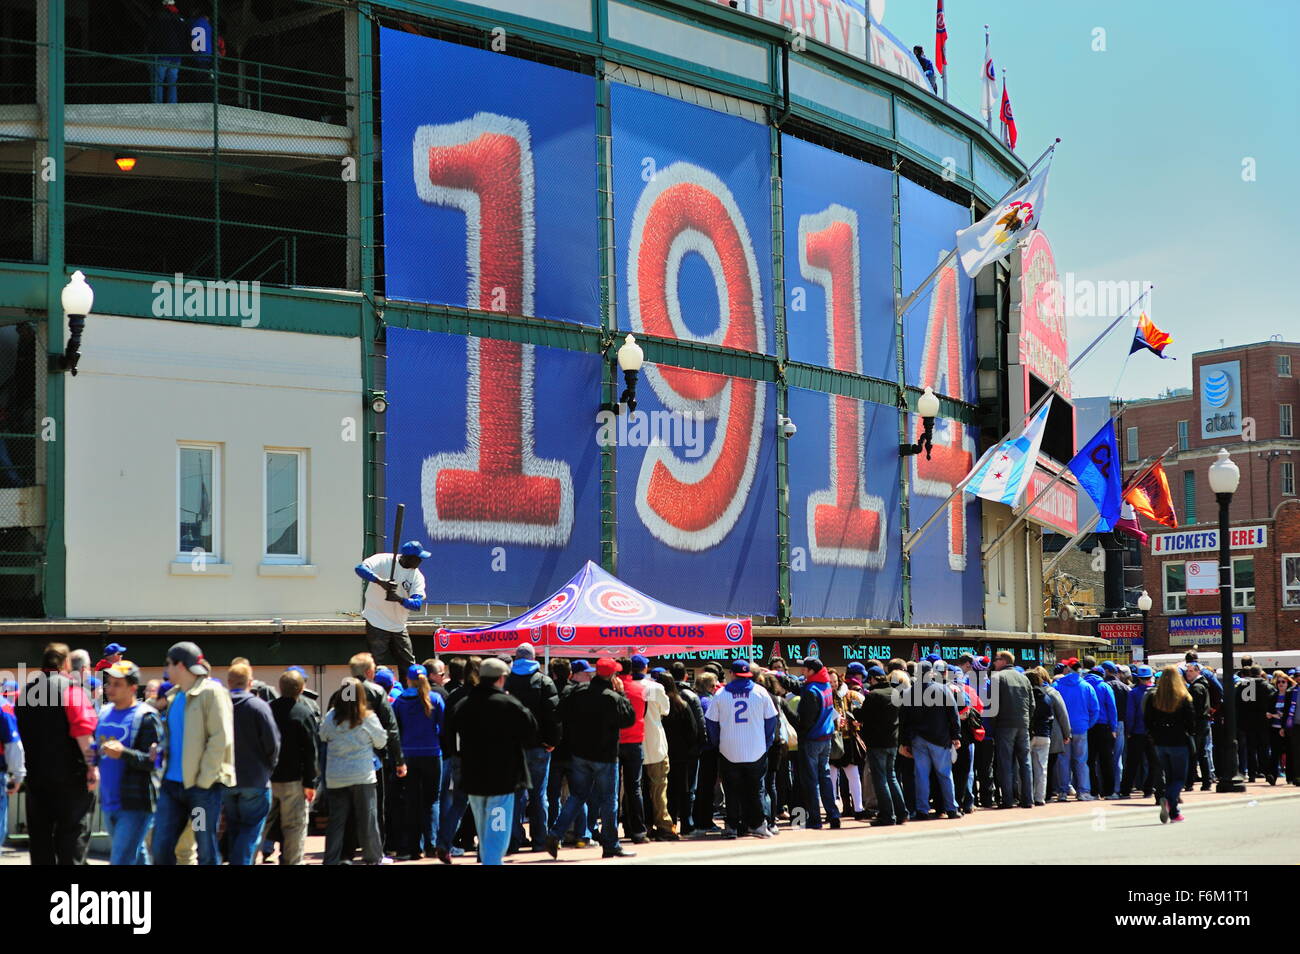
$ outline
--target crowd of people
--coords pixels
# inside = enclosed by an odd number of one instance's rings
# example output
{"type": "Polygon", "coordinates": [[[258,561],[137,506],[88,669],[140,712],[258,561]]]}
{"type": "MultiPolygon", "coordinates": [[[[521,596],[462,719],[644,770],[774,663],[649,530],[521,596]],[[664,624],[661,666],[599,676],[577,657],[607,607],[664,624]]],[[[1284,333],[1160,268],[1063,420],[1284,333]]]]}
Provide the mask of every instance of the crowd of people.
{"type": "Polygon", "coordinates": [[[164,679],[147,681],[116,643],[93,668],[86,652],[52,642],[28,682],[6,684],[0,722],[7,798],[24,785],[31,863],[78,864],[86,861],[96,797],[110,838],[112,864],[262,863],[301,864],[312,812],[326,815],[324,864],[386,864],[431,856],[447,864],[473,850],[484,865],[521,851],[549,852],[599,845],[603,857],[628,857],[647,840],[770,838],[789,828],[838,829],[846,815],[876,827],[963,816],[979,809],[1031,809],[1051,801],[1152,798],[1163,822],[1180,822],[1185,790],[1212,787],[1217,773],[1300,785],[1300,691],[1295,672],[1266,674],[1248,658],[1224,681],[1194,654],[1160,672],[1083,657],[1025,670],[1012,655],[856,661],[840,672],[809,656],[791,668],[783,661],[654,665],[644,657],[552,660],[545,672],[532,645],[520,644],[511,658],[435,658],[389,670],[367,652],[351,657],[348,675],[323,705],[301,666],[287,668],[273,686],[256,679],[248,659],[234,659],[220,681],[197,645],[182,641],[168,649],[164,679]],[[1239,765],[1224,766],[1224,692],[1236,694],[1239,765]]]}

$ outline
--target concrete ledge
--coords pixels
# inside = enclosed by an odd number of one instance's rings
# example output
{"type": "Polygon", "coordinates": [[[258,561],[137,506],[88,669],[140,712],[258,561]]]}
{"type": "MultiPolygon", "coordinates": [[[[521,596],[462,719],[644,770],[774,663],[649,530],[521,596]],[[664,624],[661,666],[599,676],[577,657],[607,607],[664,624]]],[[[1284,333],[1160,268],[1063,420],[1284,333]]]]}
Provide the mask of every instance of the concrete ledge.
{"type": "Polygon", "coordinates": [[[188,560],[181,562],[172,561],[169,565],[169,572],[172,576],[195,577],[229,577],[233,575],[234,569],[234,564],[208,562],[201,564],[204,568],[203,570],[195,570],[192,562],[188,560]]]}
{"type": "Polygon", "coordinates": [[[258,567],[258,575],[265,577],[309,578],[318,576],[318,566],[308,564],[274,564],[260,563],[258,567]]]}

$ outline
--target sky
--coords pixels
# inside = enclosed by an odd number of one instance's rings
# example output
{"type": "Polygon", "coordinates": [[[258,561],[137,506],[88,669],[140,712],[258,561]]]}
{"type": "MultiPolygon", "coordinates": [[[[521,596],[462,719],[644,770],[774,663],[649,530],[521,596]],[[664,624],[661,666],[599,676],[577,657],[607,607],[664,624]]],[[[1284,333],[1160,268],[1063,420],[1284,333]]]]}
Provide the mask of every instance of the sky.
{"type": "MultiPolygon", "coordinates": [[[[1061,281],[1082,295],[1085,282],[1154,283],[1148,311],[1153,321],[1175,339],[1166,352],[1181,359],[1162,361],[1145,352],[1124,363],[1133,331],[1121,325],[1074,370],[1074,394],[1139,398],[1190,385],[1192,353],[1280,336],[1300,342],[1300,309],[1288,288],[1300,269],[1295,257],[1300,243],[1300,61],[1294,53],[1300,7],[1294,0],[1255,0],[1231,5],[1195,0],[1094,0],[1088,3],[1034,0],[946,0],[950,102],[978,118],[985,23],[999,77],[1003,67],[1019,131],[1017,154],[1030,163],[1059,135],[1042,227],[1052,241],[1061,281]],[[1254,181],[1243,179],[1243,161],[1254,159],[1254,181]]],[[[909,46],[918,43],[933,57],[935,0],[886,0],[882,23],[909,46]]],[[[1071,358],[1080,353],[1118,312],[1096,313],[1069,319],[1071,358]]]]}

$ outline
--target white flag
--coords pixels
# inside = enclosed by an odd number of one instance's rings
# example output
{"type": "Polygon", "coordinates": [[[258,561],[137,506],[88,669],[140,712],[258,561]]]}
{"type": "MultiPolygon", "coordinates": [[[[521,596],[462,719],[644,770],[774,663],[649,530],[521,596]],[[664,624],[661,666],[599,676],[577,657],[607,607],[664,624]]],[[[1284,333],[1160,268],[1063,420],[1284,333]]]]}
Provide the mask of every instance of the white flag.
{"type": "Polygon", "coordinates": [[[986,47],[981,79],[982,87],[982,97],[981,112],[987,125],[991,125],[992,118],[1000,107],[1000,102],[997,96],[996,81],[996,73],[989,47],[989,39],[986,31],[986,47]]]}
{"type": "Polygon", "coordinates": [[[967,275],[973,277],[986,265],[1006,257],[1015,247],[1019,239],[1038,226],[1047,192],[1047,184],[1051,161],[1050,155],[1046,164],[1029,182],[1006,198],[983,218],[971,226],[956,232],[956,240],[961,264],[967,275]]]}
{"type": "Polygon", "coordinates": [[[1016,507],[1033,477],[1046,423],[1052,404],[1052,398],[1037,412],[1023,432],[1015,439],[1003,441],[982,458],[964,489],[977,496],[1016,507]]]}

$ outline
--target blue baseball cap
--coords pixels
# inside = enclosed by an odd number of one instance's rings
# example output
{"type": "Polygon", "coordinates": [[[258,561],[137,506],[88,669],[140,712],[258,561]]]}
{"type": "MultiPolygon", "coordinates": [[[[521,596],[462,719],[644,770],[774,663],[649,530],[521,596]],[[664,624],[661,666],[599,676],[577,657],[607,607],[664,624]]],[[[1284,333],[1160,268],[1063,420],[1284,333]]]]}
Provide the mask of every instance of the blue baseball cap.
{"type": "Polygon", "coordinates": [[[1108,660],[1101,662],[1101,668],[1108,672],[1119,672],[1119,667],[1113,661],[1108,660]]]}
{"type": "Polygon", "coordinates": [[[866,670],[866,674],[871,677],[884,677],[886,674],[885,670],[879,666],[873,666],[866,670]]]}
{"type": "Polygon", "coordinates": [[[942,657],[938,654],[934,653],[929,653],[925,658],[926,661],[933,663],[941,660],[942,657]]]}
{"type": "Polygon", "coordinates": [[[571,664],[570,669],[571,673],[579,673],[594,672],[594,667],[584,659],[574,659],[571,664]]]}
{"type": "Polygon", "coordinates": [[[656,674],[667,673],[667,670],[663,667],[655,667],[651,670],[651,674],[656,674]]]}
{"type": "Polygon", "coordinates": [[[750,660],[738,659],[732,662],[731,672],[735,675],[751,676],[750,660]]]}
{"type": "Polygon", "coordinates": [[[1134,670],[1134,674],[1139,678],[1153,678],[1153,669],[1148,665],[1137,665],[1134,670]]]}
{"type": "Polygon", "coordinates": [[[630,658],[630,667],[633,672],[643,672],[647,669],[649,660],[644,655],[636,654],[630,658]]]}
{"type": "Polygon", "coordinates": [[[293,671],[297,672],[303,676],[307,678],[308,674],[304,667],[297,665],[293,665],[288,667],[287,667],[286,671],[293,671]]]}
{"type": "Polygon", "coordinates": [[[394,678],[392,672],[386,669],[381,669],[376,671],[374,678],[374,682],[385,689],[392,689],[394,685],[394,678]]]}
{"type": "Polygon", "coordinates": [[[868,671],[863,663],[855,661],[848,664],[846,668],[846,674],[866,675],[868,671]]]}
{"type": "Polygon", "coordinates": [[[404,556],[415,556],[421,559],[427,559],[431,557],[431,553],[425,550],[420,541],[412,540],[401,545],[399,553],[404,556]]]}
{"type": "Polygon", "coordinates": [[[414,664],[409,666],[406,674],[408,679],[415,679],[422,676],[427,677],[428,673],[427,668],[420,664],[414,664]]]}
{"type": "Polygon", "coordinates": [[[124,654],[128,651],[126,647],[115,642],[109,644],[104,650],[104,655],[106,656],[116,654],[124,654]]]}

